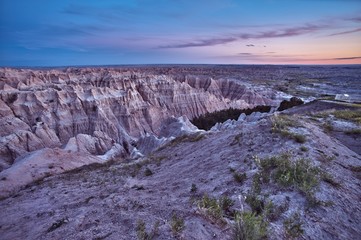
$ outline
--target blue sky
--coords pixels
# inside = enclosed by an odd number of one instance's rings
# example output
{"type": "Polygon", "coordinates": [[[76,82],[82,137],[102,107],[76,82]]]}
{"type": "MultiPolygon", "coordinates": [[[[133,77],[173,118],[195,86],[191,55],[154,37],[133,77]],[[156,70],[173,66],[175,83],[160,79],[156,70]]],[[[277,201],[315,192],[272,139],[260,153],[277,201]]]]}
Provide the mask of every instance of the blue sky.
{"type": "Polygon", "coordinates": [[[110,0],[95,1],[87,0],[72,1],[68,0],[57,1],[41,0],[0,0],[0,66],[57,66],[80,65],[190,63],[242,64],[338,64],[361,63],[361,0],[195,0],[124,0],[120,1],[110,0]]]}

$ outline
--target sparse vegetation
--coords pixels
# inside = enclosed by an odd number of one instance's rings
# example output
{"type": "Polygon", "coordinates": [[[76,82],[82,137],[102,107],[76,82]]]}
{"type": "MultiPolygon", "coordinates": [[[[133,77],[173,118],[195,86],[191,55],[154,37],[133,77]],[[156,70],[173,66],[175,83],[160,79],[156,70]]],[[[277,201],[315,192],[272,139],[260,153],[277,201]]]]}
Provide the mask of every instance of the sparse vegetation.
{"type": "Polygon", "coordinates": [[[235,181],[242,184],[247,178],[247,177],[246,173],[242,173],[242,174],[235,172],[233,172],[233,177],[235,181]]]}
{"type": "Polygon", "coordinates": [[[265,205],[263,214],[268,221],[272,222],[278,220],[281,215],[289,208],[289,204],[290,203],[286,202],[280,205],[276,205],[271,201],[265,204],[265,205]]]}
{"type": "MultiPolygon", "coordinates": [[[[332,115],[336,118],[344,120],[353,122],[359,124],[361,124],[361,111],[359,110],[337,110],[330,112],[331,111],[324,112],[320,112],[312,115],[313,117],[322,118],[326,118],[332,115]]],[[[328,120],[324,123],[323,127],[324,125],[325,130],[329,130],[327,131],[333,130],[332,123],[331,125],[330,120],[328,120]]]]}
{"type": "Polygon", "coordinates": [[[275,115],[277,116],[273,116],[271,120],[272,120],[272,131],[275,132],[281,132],[282,130],[286,130],[290,127],[299,127],[300,125],[298,121],[294,119],[289,116],[285,115],[275,115]]]}
{"type": "Polygon", "coordinates": [[[258,195],[253,192],[250,192],[246,197],[246,202],[251,208],[253,213],[254,213],[257,215],[261,215],[264,209],[264,204],[265,200],[263,196],[258,195]]]}
{"type": "Polygon", "coordinates": [[[231,212],[230,208],[234,205],[234,201],[228,197],[226,196],[224,196],[220,198],[219,203],[224,214],[226,215],[231,212]]]}
{"type": "Polygon", "coordinates": [[[179,143],[186,142],[197,142],[205,138],[205,136],[203,133],[197,132],[199,133],[195,133],[188,135],[183,135],[176,138],[164,145],[157,149],[159,150],[156,151],[160,151],[168,147],[172,147],[178,145],[179,143]]]}
{"type": "Polygon", "coordinates": [[[148,233],[146,229],[146,225],[144,221],[142,220],[138,220],[137,223],[136,230],[138,239],[141,240],[151,240],[155,238],[158,235],[159,221],[156,221],[151,232],[148,233]]]}
{"type": "Polygon", "coordinates": [[[167,158],[167,157],[162,155],[160,156],[151,155],[150,158],[149,156],[151,162],[154,163],[158,166],[160,166],[162,161],[166,160],[167,158]]]}
{"type": "Polygon", "coordinates": [[[185,227],[184,220],[183,218],[178,216],[174,213],[172,216],[171,223],[170,223],[173,234],[176,235],[180,234],[184,229],[185,227]]]}
{"type": "Polygon", "coordinates": [[[298,143],[305,143],[307,138],[303,135],[298,133],[291,132],[288,127],[300,127],[301,125],[298,121],[294,119],[289,116],[283,115],[277,115],[272,118],[272,132],[281,134],[283,137],[287,137],[291,139],[292,139],[298,143]]]}
{"type": "Polygon", "coordinates": [[[235,215],[235,221],[233,229],[233,239],[236,240],[256,240],[265,239],[267,236],[267,222],[264,220],[262,216],[257,216],[253,213],[246,212],[242,213],[237,212],[235,215]]]}
{"type": "Polygon", "coordinates": [[[270,175],[273,180],[279,185],[283,187],[294,187],[306,195],[306,199],[307,198],[311,200],[314,195],[314,192],[319,183],[322,171],[317,167],[312,166],[309,160],[303,158],[293,161],[289,158],[292,157],[287,153],[280,154],[282,155],[275,156],[261,160],[259,158],[256,162],[260,167],[260,176],[262,177],[270,175]]]}
{"type": "Polygon", "coordinates": [[[341,187],[341,184],[339,182],[335,181],[335,180],[330,174],[326,172],[322,172],[321,176],[322,180],[337,188],[341,187]]]}
{"type": "Polygon", "coordinates": [[[330,162],[336,159],[336,156],[334,155],[327,155],[326,153],[322,152],[318,158],[318,160],[320,160],[322,162],[330,162]]]}
{"type": "Polygon", "coordinates": [[[306,137],[304,135],[298,134],[292,134],[292,138],[298,143],[305,143],[306,141],[306,137]]]}
{"type": "Polygon", "coordinates": [[[218,220],[222,220],[223,215],[221,206],[216,198],[209,197],[208,195],[204,195],[200,201],[198,202],[198,206],[200,209],[204,209],[209,216],[214,220],[216,221],[218,220]]]}
{"type": "Polygon", "coordinates": [[[323,123],[322,126],[324,130],[324,131],[328,133],[333,131],[334,129],[334,128],[331,122],[329,121],[327,121],[323,123]]]}
{"type": "Polygon", "coordinates": [[[198,203],[198,208],[202,210],[205,210],[205,212],[213,221],[223,223],[224,221],[223,216],[231,214],[231,210],[230,209],[233,205],[234,203],[235,202],[226,196],[220,198],[220,199],[209,197],[208,195],[204,195],[198,203]]]}
{"type": "Polygon", "coordinates": [[[302,224],[299,213],[294,213],[291,217],[287,218],[284,222],[284,226],[286,234],[288,238],[296,238],[300,237],[303,233],[302,224]]]}
{"type": "Polygon", "coordinates": [[[357,128],[355,129],[347,130],[346,129],[345,134],[350,135],[361,135],[361,128],[357,128]]]}
{"type": "Polygon", "coordinates": [[[361,111],[353,110],[337,110],[332,113],[335,117],[341,119],[354,122],[358,124],[361,124],[361,111]]]}

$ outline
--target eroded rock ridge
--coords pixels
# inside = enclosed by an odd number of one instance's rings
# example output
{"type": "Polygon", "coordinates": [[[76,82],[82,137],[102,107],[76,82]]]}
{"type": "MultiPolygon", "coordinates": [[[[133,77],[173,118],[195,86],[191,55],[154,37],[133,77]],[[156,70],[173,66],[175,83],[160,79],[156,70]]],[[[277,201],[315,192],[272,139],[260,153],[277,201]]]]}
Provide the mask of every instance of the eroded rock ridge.
{"type": "Polygon", "coordinates": [[[0,72],[0,170],[6,169],[13,164],[16,159],[30,152],[41,149],[58,147],[72,151],[86,152],[93,155],[103,155],[118,143],[122,147],[123,155],[129,155],[133,148],[132,143],[140,137],[150,133],[159,136],[163,123],[172,116],[176,117],[185,116],[190,119],[204,113],[211,112],[231,107],[236,108],[247,108],[259,105],[274,105],[274,96],[268,92],[266,94],[242,85],[242,82],[228,79],[215,79],[208,77],[176,74],[164,75],[146,71],[122,68],[71,68],[44,70],[16,69],[2,68],[0,72]]]}

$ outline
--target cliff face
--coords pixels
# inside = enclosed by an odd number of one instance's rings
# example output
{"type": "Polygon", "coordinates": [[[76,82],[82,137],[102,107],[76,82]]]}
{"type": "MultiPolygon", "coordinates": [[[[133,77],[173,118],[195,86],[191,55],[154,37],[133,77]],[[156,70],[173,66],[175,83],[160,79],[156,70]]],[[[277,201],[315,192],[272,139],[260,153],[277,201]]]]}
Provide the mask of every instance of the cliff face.
{"type": "Polygon", "coordinates": [[[184,115],[190,119],[201,114],[231,107],[238,108],[246,108],[258,105],[272,105],[271,96],[263,96],[235,81],[183,75],[159,75],[142,71],[134,72],[119,68],[66,68],[68,69],[46,70],[0,69],[0,155],[1,169],[7,168],[18,157],[35,150],[47,147],[51,148],[64,146],[70,138],[75,137],[79,134],[85,134],[99,139],[99,143],[92,154],[102,154],[111,148],[112,144],[119,143],[124,146],[126,151],[129,151],[129,142],[147,133],[158,135],[163,122],[171,116],[177,117],[184,115]]]}

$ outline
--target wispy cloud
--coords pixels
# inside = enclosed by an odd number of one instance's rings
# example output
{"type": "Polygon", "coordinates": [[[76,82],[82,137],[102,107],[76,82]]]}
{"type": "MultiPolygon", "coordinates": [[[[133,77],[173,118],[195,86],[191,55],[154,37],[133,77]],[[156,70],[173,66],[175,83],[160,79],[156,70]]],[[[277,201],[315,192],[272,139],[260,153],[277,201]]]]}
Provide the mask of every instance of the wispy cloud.
{"type": "Polygon", "coordinates": [[[352,22],[360,23],[361,21],[361,17],[351,17],[349,18],[345,18],[345,20],[354,21],[352,22]]]}
{"type": "Polygon", "coordinates": [[[224,59],[243,60],[253,62],[302,62],[306,63],[317,62],[330,62],[347,61],[361,59],[361,56],[349,57],[327,58],[316,58],[315,56],[311,55],[303,54],[305,55],[295,54],[275,54],[275,52],[255,53],[243,52],[235,55],[229,55],[217,56],[216,58],[224,59]]]}
{"type": "Polygon", "coordinates": [[[329,59],[332,60],[348,60],[361,59],[361,56],[356,56],[358,57],[349,57],[337,58],[329,59]]]}
{"type": "Polygon", "coordinates": [[[358,29],[355,29],[347,31],[340,32],[328,35],[329,36],[334,36],[348,34],[357,32],[361,32],[361,28],[356,28],[358,29]]]}
{"type": "Polygon", "coordinates": [[[176,44],[166,45],[158,47],[159,48],[179,48],[198,47],[211,46],[223,44],[233,42],[237,40],[239,38],[235,37],[228,37],[226,38],[216,38],[201,40],[189,42],[182,43],[176,44]]]}
{"type": "MultiPolygon", "coordinates": [[[[158,48],[182,48],[195,47],[212,46],[224,44],[241,40],[257,39],[280,38],[298,36],[316,32],[320,30],[328,28],[329,26],[322,24],[323,25],[311,24],[306,24],[302,26],[291,27],[275,30],[266,31],[255,33],[248,33],[232,34],[227,37],[223,38],[213,38],[197,40],[193,40],[188,42],[161,46],[158,48]]],[[[249,44],[251,45],[248,45],[249,47],[253,44],[249,44]]]]}
{"type": "Polygon", "coordinates": [[[135,6],[131,6],[124,4],[120,3],[107,6],[100,7],[90,6],[92,5],[71,4],[63,9],[62,13],[72,15],[87,17],[104,21],[117,23],[120,21],[125,21],[130,22],[139,20],[139,16],[149,16],[165,18],[170,19],[181,19],[187,16],[187,13],[178,9],[169,9],[165,10],[156,4],[148,4],[147,7],[142,6],[146,3],[135,6]]]}

